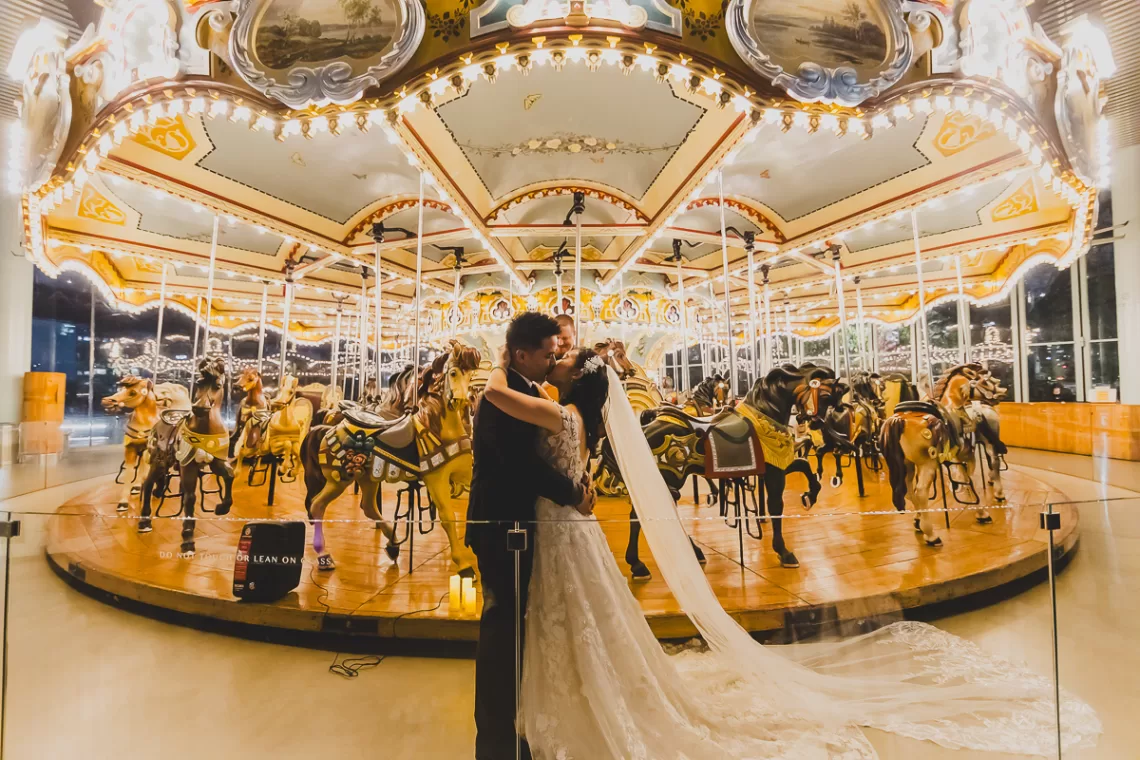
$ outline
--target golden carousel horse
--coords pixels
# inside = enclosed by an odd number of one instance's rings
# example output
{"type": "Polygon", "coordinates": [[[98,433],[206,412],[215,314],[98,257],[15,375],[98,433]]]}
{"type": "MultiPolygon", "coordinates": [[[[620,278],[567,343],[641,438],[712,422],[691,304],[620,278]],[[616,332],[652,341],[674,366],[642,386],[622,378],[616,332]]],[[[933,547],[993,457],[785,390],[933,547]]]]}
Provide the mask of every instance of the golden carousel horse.
{"type": "Polygon", "coordinates": [[[361,487],[360,508],[388,538],[385,551],[394,562],[399,553],[392,525],[384,521],[377,506],[377,493],[381,483],[423,482],[435,506],[450,544],[453,570],[464,576],[474,576],[474,555],[465,544],[460,525],[463,518],[451,496],[457,487],[469,487],[472,471],[470,404],[470,379],[480,360],[478,351],[453,341],[451,350],[439,355],[420,377],[418,404],[414,412],[391,420],[357,406],[343,409],[344,419],[336,425],[315,427],[307,435],[302,449],[306,486],[306,509],[315,527],[313,542],[320,570],[334,570],[335,563],[325,544],[323,521],[327,507],[354,481],[361,487]]]}
{"type": "Polygon", "coordinates": [[[610,339],[605,342],[595,343],[594,352],[614,369],[622,381],[628,398],[636,414],[659,407],[665,402],[659,388],[648,376],[642,367],[629,359],[623,341],[610,339]]]}
{"type": "MultiPolygon", "coordinates": [[[[976,465],[975,448],[979,432],[983,439],[1000,442],[995,431],[978,431],[982,417],[972,408],[974,398],[999,396],[1000,383],[979,364],[965,364],[951,368],[935,384],[932,400],[900,402],[883,425],[879,444],[887,464],[894,507],[905,512],[907,499],[919,514],[915,520],[916,531],[922,534],[927,546],[942,547],[942,539],[935,534],[928,507],[940,466],[946,463],[953,497],[962,504],[978,505],[975,517],[977,524],[991,524],[992,519],[973,486],[973,477],[976,465]],[[956,471],[965,475],[960,479],[953,477],[956,471]]],[[[1002,504],[1005,500],[999,466],[993,466],[988,476],[995,501],[1002,504]]]]}
{"type": "Polygon", "coordinates": [[[190,410],[190,396],[184,386],[173,383],[153,384],[152,380],[138,376],[131,375],[121,378],[118,392],[102,399],[101,403],[106,412],[119,413],[127,409],[131,410],[124,433],[124,457],[116,483],[129,472],[131,478],[120,481],[124,487],[117,505],[118,512],[128,511],[131,494],[135,491],[135,482],[145,482],[147,478],[147,443],[150,432],[159,421],[159,412],[166,410],[190,410]],[[140,480],[139,475],[140,466],[142,471],[140,480]]]}
{"type": "Polygon", "coordinates": [[[221,488],[220,501],[215,510],[215,515],[222,516],[228,513],[232,505],[233,470],[226,457],[230,436],[221,415],[226,383],[225,362],[221,357],[203,358],[200,362],[190,411],[167,410],[161,414],[148,439],[148,454],[151,466],[142,490],[142,511],[137,532],[144,533],[152,530],[150,500],[160,487],[164,489],[170,467],[178,466],[181,485],[182,540],[180,554],[194,554],[195,502],[203,467],[207,468],[216,476],[221,488]]]}
{"type": "MultiPolygon", "coordinates": [[[[263,383],[261,374],[255,367],[248,367],[242,370],[237,382],[237,388],[245,394],[239,403],[235,421],[234,434],[231,439],[230,450],[230,457],[234,455],[235,445],[246,438],[246,425],[256,412],[268,409],[268,402],[264,394],[263,383]]],[[[241,465],[240,455],[237,464],[239,470],[241,465]]]]}
{"type": "MultiPolygon", "coordinates": [[[[243,467],[247,461],[272,456],[281,462],[280,477],[282,482],[293,482],[296,478],[296,471],[299,464],[301,443],[308,431],[313,414],[311,401],[298,396],[298,380],[288,374],[283,385],[277,396],[270,400],[267,408],[253,410],[245,420],[236,461],[235,476],[240,476],[243,467]]],[[[255,370],[246,369],[245,373],[257,374],[255,370]]],[[[250,471],[250,485],[255,471],[250,471]]]]}

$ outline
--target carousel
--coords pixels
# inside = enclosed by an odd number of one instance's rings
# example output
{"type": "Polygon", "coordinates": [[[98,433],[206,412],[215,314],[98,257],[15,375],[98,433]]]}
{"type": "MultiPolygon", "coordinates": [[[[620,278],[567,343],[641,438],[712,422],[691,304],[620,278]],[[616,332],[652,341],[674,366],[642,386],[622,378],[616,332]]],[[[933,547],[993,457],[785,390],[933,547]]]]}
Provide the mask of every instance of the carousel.
{"type": "MultiPolygon", "coordinates": [[[[463,540],[471,467],[471,417],[508,322],[527,309],[572,318],[577,345],[595,348],[620,373],[709,579],[725,607],[749,630],[771,633],[968,598],[1016,584],[1076,547],[1080,530],[1073,509],[1051,535],[1038,524],[1041,505],[1060,495],[1005,466],[1000,424],[1004,386],[990,365],[1002,348],[965,337],[951,350],[930,341],[927,317],[938,304],[983,306],[1004,300],[1031,266],[1071,267],[1089,248],[1108,166],[1101,86],[1114,67],[1103,33],[1083,19],[1050,40],[1020,0],[895,1],[665,0],[426,0],[238,0],[230,1],[112,0],[75,43],[46,21],[24,32],[7,70],[24,87],[7,180],[21,192],[26,255],[47,275],[82,274],[117,311],[157,315],[157,327],[103,407],[129,416],[120,477],[65,504],[51,526],[47,560],[75,585],[119,602],[255,627],[445,641],[477,637],[479,568],[463,540]],[[306,548],[297,586],[275,600],[239,599],[250,525],[302,526],[306,548]],[[163,326],[175,312],[194,323],[191,355],[170,355],[163,326]],[[912,338],[907,351],[886,351],[880,336],[903,327],[912,338]],[[298,377],[296,356],[319,355],[320,381],[298,377]],[[256,358],[233,351],[240,340],[257,346],[256,358]]],[[[655,631],[663,638],[692,634],[645,546],[612,453],[603,446],[594,468],[599,517],[655,631]]]]}

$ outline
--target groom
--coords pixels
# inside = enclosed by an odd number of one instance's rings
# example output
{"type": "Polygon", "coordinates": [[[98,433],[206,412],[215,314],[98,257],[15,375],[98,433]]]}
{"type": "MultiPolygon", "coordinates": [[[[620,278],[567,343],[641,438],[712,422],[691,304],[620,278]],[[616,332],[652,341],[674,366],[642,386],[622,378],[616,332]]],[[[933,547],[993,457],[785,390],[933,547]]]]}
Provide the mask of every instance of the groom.
{"type": "MultiPolygon", "coordinates": [[[[476,661],[475,721],[477,730],[475,760],[506,760],[515,758],[516,676],[516,593],[520,615],[525,614],[533,558],[536,500],[539,496],[587,512],[593,508],[594,494],[588,483],[576,483],[544,461],[537,451],[538,428],[507,415],[486,398],[479,403],[474,422],[472,480],[467,518],[466,540],[477,556],[484,599],[476,661]],[[515,554],[507,541],[525,538],[525,545],[518,553],[519,571],[516,585],[515,554]],[[508,536],[517,523],[526,535],[508,536]]],[[[556,340],[561,327],[549,316],[527,311],[512,320],[505,335],[510,357],[510,367],[495,367],[492,372],[506,372],[509,388],[538,397],[537,384],[544,382],[554,366],[556,340]]],[[[521,758],[530,759],[529,749],[523,740],[521,758]]]]}

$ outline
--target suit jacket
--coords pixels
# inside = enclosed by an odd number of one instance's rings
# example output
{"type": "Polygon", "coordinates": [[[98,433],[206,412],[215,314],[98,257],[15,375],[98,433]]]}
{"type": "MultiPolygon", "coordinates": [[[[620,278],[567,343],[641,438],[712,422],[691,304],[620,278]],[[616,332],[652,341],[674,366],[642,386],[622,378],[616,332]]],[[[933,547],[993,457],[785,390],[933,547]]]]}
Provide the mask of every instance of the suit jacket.
{"type": "MultiPolygon", "coordinates": [[[[529,531],[535,519],[537,497],[542,496],[558,504],[573,506],[580,502],[583,495],[582,486],[548,464],[537,451],[537,439],[543,432],[540,428],[510,416],[484,397],[479,403],[475,416],[473,436],[473,469],[467,518],[466,543],[478,551],[483,538],[501,536],[519,520],[529,531]],[[492,525],[484,524],[480,521],[502,521],[492,525]]],[[[538,391],[516,371],[508,371],[508,386],[512,389],[538,398],[538,391]]],[[[501,550],[506,551],[505,539],[501,550]]]]}

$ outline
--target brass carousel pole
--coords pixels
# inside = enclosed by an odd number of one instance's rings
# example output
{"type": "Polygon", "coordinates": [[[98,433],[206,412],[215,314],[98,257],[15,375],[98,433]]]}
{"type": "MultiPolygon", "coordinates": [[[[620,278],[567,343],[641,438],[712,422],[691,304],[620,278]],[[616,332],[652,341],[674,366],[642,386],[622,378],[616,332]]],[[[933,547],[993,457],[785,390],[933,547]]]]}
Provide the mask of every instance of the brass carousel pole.
{"type": "Polygon", "coordinates": [[[762,365],[765,375],[773,369],[773,348],[774,340],[772,326],[770,303],[770,285],[769,276],[770,268],[768,264],[764,264],[761,268],[763,279],[763,304],[765,324],[763,344],[764,348],[764,359],[762,365]]]}
{"type": "Polygon", "coordinates": [[[259,375],[263,372],[264,345],[265,339],[266,327],[268,289],[268,281],[263,282],[263,291],[260,310],[258,341],[257,367],[259,375]]]}
{"type": "Polygon", "coordinates": [[[971,343],[970,326],[968,312],[968,305],[965,300],[961,263],[961,254],[955,256],[955,264],[958,301],[957,317],[958,321],[958,334],[960,361],[965,364],[970,361],[971,343]]]}
{"type": "Polygon", "coordinates": [[[383,241],[384,235],[382,223],[373,225],[374,252],[375,296],[375,354],[377,390],[378,395],[382,385],[382,360],[381,356],[382,348],[382,289],[381,250],[380,245],[383,241]]]}
{"type": "Polygon", "coordinates": [[[844,365],[844,371],[849,383],[851,375],[848,339],[848,329],[843,282],[840,260],[841,249],[836,243],[829,247],[833,260],[840,321],[842,353],[844,365]]]}
{"type": "Polygon", "coordinates": [[[682,382],[678,384],[677,390],[679,394],[688,389],[690,382],[689,354],[688,349],[687,310],[685,298],[684,279],[680,254],[680,240],[674,240],[673,244],[677,262],[677,271],[679,291],[680,320],[682,340],[681,354],[683,371],[682,382]]]}
{"type": "Polygon", "coordinates": [[[283,387],[284,383],[288,344],[291,306],[293,291],[293,283],[292,264],[289,260],[286,268],[284,291],[284,301],[279,358],[278,379],[278,394],[283,387]]]}
{"type": "Polygon", "coordinates": [[[581,324],[581,279],[582,247],[581,228],[585,194],[577,190],[574,194],[574,204],[571,212],[575,214],[575,309],[574,318],[575,336],[578,341],[582,341],[581,324]]]}
{"type": "Polygon", "coordinates": [[[201,313],[202,299],[199,294],[196,298],[196,305],[194,323],[194,334],[192,343],[191,362],[190,375],[191,373],[191,389],[193,386],[193,379],[196,373],[195,365],[197,360],[197,354],[199,343],[199,322],[201,318],[201,313]]]}
{"type": "MultiPolygon", "coordinates": [[[[422,287],[421,283],[423,252],[424,210],[425,177],[422,169],[419,175],[419,193],[416,256],[416,272],[414,288],[414,296],[415,306],[413,310],[415,320],[413,354],[413,378],[418,372],[420,349],[421,297],[422,287]]],[[[413,392],[412,409],[418,408],[418,383],[413,381],[413,392]]]]}
{"type": "Polygon", "coordinates": [[[858,348],[859,352],[860,369],[864,371],[869,371],[867,353],[865,343],[865,317],[860,278],[857,277],[853,279],[856,286],[857,312],[858,348]]]}
{"type": "Polygon", "coordinates": [[[723,169],[719,169],[718,174],[718,182],[723,271],[724,277],[724,301],[730,381],[729,379],[729,388],[733,395],[740,395],[737,387],[739,383],[736,374],[735,352],[732,343],[732,330],[729,264],[727,246],[726,214],[724,200],[723,169]]]}
{"type": "Polygon", "coordinates": [[[784,305],[785,330],[788,349],[788,361],[799,366],[799,360],[796,354],[794,338],[791,327],[790,306],[790,302],[785,298],[784,305]]]}
{"type": "Polygon", "coordinates": [[[362,264],[361,271],[360,319],[359,326],[359,363],[358,400],[363,400],[363,396],[367,377],[368,342],[368,313],[367,280],[367,268],[362,264]]]}
{"type": "Polygon", "coordinates": [[[152,382],[157,384],[158,376],[158,365],[161,352],[163,325],[164,318],[167,276],[167,264],[164,260],[162,263],[158,312],[156,338],[155,352],[152,364],[152,382]]]}
{"type": "Polygon", "coordinates": [[[332,344],[330,379],[330,388],[335,388],[337,384],[339,348],[342,324],[343,302],[341,298],[338,298],[337,308],[335,317],[334,334],[332,344]]]}
{"type": "Polygon", "coordinates": [[[759,361],[759,353],[757,347],[759,336],[756,318],[757,304],[754,271],[754,250],[755,232],[749,231],[744,234],[745,249],[747,257],[748,284],[750,344],[750,355],[752,367],[752,385],[760,378],[761,365],[759,361]]]}
{"type": "Polygon", "coordinates": [[[213,224],[208,273],[203,346],[203,358],[209,354],[210,320],[214,283],[216,259],[220,222],[219,216],[215,214],[213,220],[213,224]]]}
{"type": "Polygon", "coordinates": [[[932,363],[928,335],[928,328],[926,316],[925,288],[924,283],[923,266],[916,209],[912,209],[911,214],[913,240],[915,256],[919,303],[919,316],[921,324],[921,334],[929,388],[932,392],[934,382],[932,372],[932,363]]]}

